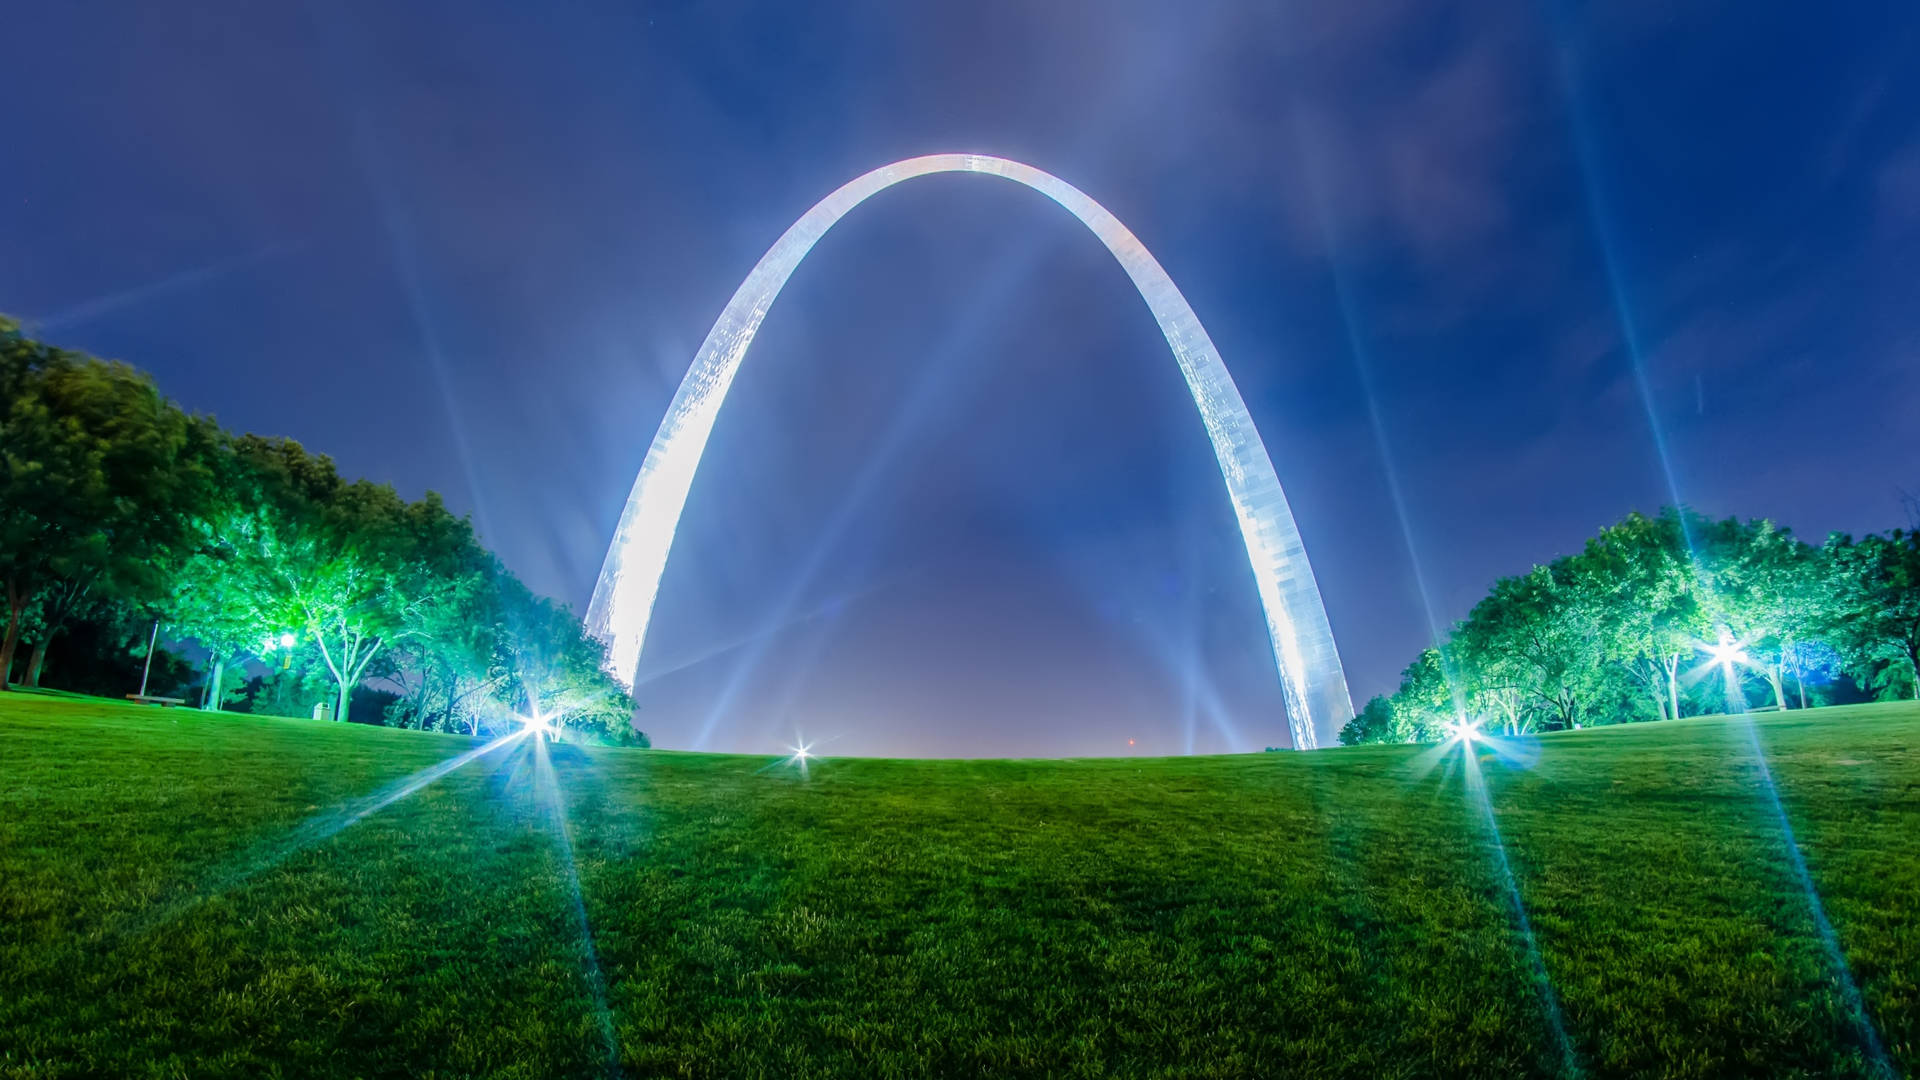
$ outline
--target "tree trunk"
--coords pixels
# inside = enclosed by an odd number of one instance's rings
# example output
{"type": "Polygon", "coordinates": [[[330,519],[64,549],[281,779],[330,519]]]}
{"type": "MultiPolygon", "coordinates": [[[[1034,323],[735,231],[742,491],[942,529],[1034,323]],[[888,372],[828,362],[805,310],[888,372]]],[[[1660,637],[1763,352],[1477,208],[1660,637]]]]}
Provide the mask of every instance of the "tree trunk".
{"type": "Polygon", "coordinates": [[[343,679],[338,681],[339,687],[336,712],[333,719],[337,722],[345,722],[348,717],[348,711],[350,703],[351,684],[343,679]]]}
{"type": "Polygon", "coordinates": [[[1788,708],[1784,695],[1784,677],[1779,665],[1769,665],[1765,672],[1767,680],[1774,694],[1776,706],[1779,711],[1786,712],[1788,708]]]}
{"type": "Polygon", "coordinates": [[[1677,690],[1677,660],[1669,659],[1666,664],[1668,687],[1668,696],[1671,707],[1671,719],[1677,720],[1681,718],[1680,703],[1677,690]]]}
{"type": "Polygon", "coordinates": [[[13,661],[19,637],[21,619],[26,605],[26,594],[13,579],[7,581],[8,620],[4,635],[0,635],[0,691],[6,691],[11,677],[13,661]]]}
{"type": "Polygon", "coordinates": [[[40,684],[40,678],[48,646],[48,642],[44,637],[34,643],[30,652],[25,681],[25,685],[32,688],[38,688],[40,684]]]}
{"type": "Polygon", "coordinates": [[[213,662],[208,689],[208,696],[203,705],[203,711],[220,711],[222,706],[224,666],[223,660],[216,657],[213,662]]]}

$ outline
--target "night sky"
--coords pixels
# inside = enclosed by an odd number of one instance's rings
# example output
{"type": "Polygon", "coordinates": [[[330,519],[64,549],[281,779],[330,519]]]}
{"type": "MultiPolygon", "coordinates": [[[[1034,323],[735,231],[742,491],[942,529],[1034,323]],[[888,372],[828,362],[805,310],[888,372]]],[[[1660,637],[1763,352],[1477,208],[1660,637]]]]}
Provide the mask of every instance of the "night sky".
{"type": "MultiPolygon", "coordinates": [[[[1901,494],[1920,483],[1920,7],[1909,4],[1418,2],[1163,3],[254,3],[10,3],[0,125],[0,306],[52,341],[141,365],[179,402],[242,429],[289,436],[409,495],[438,490],[531,586],[583,609],[624,497],[680,374],[742,276],[790,222],[845,179],[898,158],[944,150],[1003,154],[1054,172],[1115,212],[1156,254],[1201,317],[1246,397],[1298,516],[1358,702],[1393,685],[1401,666],[1500,577],[1574,550],[1601,524],[1681,498],[1711,515],[1772,516],[1810,539],[1904,524],[1901,494]]],[[[769,751],[801,734],[825,753],[968,755],[1220,752],[1282,744],[1286,725],[1252,582],[1211,453],[1163,340],[1117,265],[1070,216],[1038,194],[990,177],[942,175],[901,185],[865,204],[823,240],[773,308],[716,429],[667,571],[635,692],[658,745],[769,751]]]]}

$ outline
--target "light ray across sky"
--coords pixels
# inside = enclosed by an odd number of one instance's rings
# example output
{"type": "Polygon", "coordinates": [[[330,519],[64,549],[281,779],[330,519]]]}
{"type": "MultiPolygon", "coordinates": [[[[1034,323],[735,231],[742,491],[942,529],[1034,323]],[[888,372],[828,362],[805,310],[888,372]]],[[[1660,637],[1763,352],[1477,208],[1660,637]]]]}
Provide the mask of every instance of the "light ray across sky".
{"type": "MultiPolygon", "coordinates": [[[[1674,460],[1648,374],[1638,323],[1631,301],[1617,239],[1617,229],[1602,179],[1596,141],[1586,113],[1569,14],[1561,3],[1556,5],[1556,28],[1561,38],[1555,59],[1588,216],[1637,393],[1644,410],[1671,504],[1684,508],[1674,460]]],[[[1798,845],[1760,741],[1749,716],[1736,665],[1729,654],[1719,665],[1725,678],[1729,712],[1744,729],[1755,766],[1756,790],[1778,826],[1781,847],[1804,899],[1829,964],[1837,979],[1844,1005],[1872,1068],[1880,1075],[1893,1076],[1876,1028],[1869,1015],[1798,845]]],[[[1686,513],[1679,514],[1685,545],[1697,565],[1702,559],[1686,513]]]]}
{"type": "Polygon", "coordinates": [[[340,12],[325,4],[309,4],[307,10],[328,49],[339,94],[350,125],[354,158],[363,184],[375,205],[392,272],[397,278],[419,351],[440,400],[442,412],[463,476],[480,534],[491,541],[494,537],[471,442],[454,391],[454,381],[442,344],[442,336],[421,263],[420,245],[411,215],[396,185],[388,148],[375,129],[375,104],[369,100],[371,80],[361,77],[357,46],[340,12]]]}
{"type": "Polygon", "coordinates": [[[830,557],[840,550],[852,526],[894,467],[905,447],[939,410],[948,407],[961,396],[960,387],[970,373],[968,347],[976,339],[982,322],[1000,315],[1038,267],[1044,248],[1037,241],[1008,256],[1001,268],[974,296],[953,327],[932,339],[938,343],[924,360],[907,400],[896,409],[845,491],[839,493],[826,525],[794,569],[761,628],[743,640],[744,647],[694,740],[693,749],[706,749],[720,723],[732,713],[741,694],[755,677],[779,629],[794,622],[793,612],[802,604],[830,557]]]}
{"type": "MultiPolygon", "coordinates": [[[[1609,296],[1636,393],[1642,406],[1671,506],[1684,507],[1678,474],[1662,417],[1650,382],[1638,320],[1630,294],[1618,239],[1618,228],[1603,183],[1598,149],[1581,86],[1573,19],[1565,0],[1549,0],[1554,34],[1560,39],[1552,43],[1556,72],[1591,236],[1601,260],[1609,296]]],[[[1690,526],[1683,513],[1680,526],[1689,552],[1696,549],[1690,526]]]]}
{"type": "Polygon", "coordinates": [[[34,322],[35,331],[51,335],[63,334],[88,323],[123,310],[202,286],[292,251],[291,245],[273,245],[248,253],[233,256],[167,275],[155,280],[70,305],[34,322]]]}

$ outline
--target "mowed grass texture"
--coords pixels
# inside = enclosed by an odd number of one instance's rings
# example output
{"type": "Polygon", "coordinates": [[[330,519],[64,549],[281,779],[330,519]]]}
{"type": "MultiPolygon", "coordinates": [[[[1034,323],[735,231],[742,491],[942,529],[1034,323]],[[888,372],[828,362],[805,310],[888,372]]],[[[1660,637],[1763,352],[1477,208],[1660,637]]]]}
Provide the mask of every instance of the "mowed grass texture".
{"type": "Polygon", "coordinates": [[[1481,809],[1459,748],[1385,747],[1221,758],[1057,761],[816,760],[807,777],[770,759],[559,747],[504,746],[354,821],[415,773],[475,748],[457,737],[9,694],[0,701],[0,1076],[502,1076],[1352,1076],[1858,1076],[1875,1069],[1752,751],[1757,736],[1810,877],[1892,1069],[1910,1075],[1920,1058],[1920,708],[1875,705],[1736,721],[1705,719],[1550,735],[1522,746],[1525,764],[1480,754],[1491,818],[1481,809]],[[1522,934],[1510,879],[1532,930],[1522,934]]]}

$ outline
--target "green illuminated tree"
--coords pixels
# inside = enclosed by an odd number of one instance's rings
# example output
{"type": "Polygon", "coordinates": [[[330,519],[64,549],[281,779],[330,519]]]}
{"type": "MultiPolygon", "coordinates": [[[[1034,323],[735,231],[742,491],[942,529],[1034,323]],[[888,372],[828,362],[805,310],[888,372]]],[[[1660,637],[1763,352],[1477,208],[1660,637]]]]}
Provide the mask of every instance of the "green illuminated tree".
{"type": "Polygon", "coordinates": [[[268,638],[277,639],[281,629],[266,614],[271,605],[267,591],[256,541],[254,516],[230,503],[214,516],[201,522],[199,542],[178,567],[173,578],[173,593],[168,606],[168,624],[177,635],[192,638],[208,651],[209,668],[205,708],[218,711],[224,703],[226,670],[248,656],[263,654],[268,638]]]}
{"type": "Polygon", "coordinates": [[[1684,511],[1669,509],[1653,519],[1637,513],[1601,531],[1570,564],[1581,583],[1581,589],[1600,612],[1594,623],[1602,653],[1653,701],[1655,716],[1678,719],[1681,714],[1680,668],[1697,651],[1697,643],[1707,632],[1705,615],[1699,601],[1694,559],[1688,549],[1684,511]]]}
{"type": "Polygon", "coordinates": [[[1399,686],[1391,699],[1395,729],[1423,742],[1442,737],[1457,715],[1456,688],[1445,656],[1438,649],[1427,648],[1403,672],[1399,686]]]}
{"type": "Polygon", "coordinates": [[[1830,539],[1824,550],[1829,569],[1828,586],[1835,601],[1825,617],[1830,638],[1858,679],[1887,696],[1909,694],[1920,701],[1920,531],[1894,530],[1886,536],[1868,535],[1857,542],[1842,534],[1830,539]]]}
{"type": "Polygon", "coordinates": [[[1391,700],[1382,696],[1374,696],[1337,734],[1342,745],[1358,745],[1368,743],[1399,743],[1409,741],[1415,736],[1409,726],[1401,722],[1391,700]]]}
{"type": "Polygon", "coordinates": [[[203,512],[191,520],[190,538],[171,572],[172,589],[165,611],[171,633],[196,640],[209,653],[205,708],[219,710],[225,702],[227,670],[249,656],[288,658],[280,639],[294,627],[280,616],[281,598],[275,525],[284,517],[275,486],[264,483],[253,458],[237,451],[233,439],[223,437],[213,448],[208,461],[213,489],[203,512]]]}
{"type": "Polygon", "coordinates": [[[1447,651],[1453,672],[1461,687],[1463,705],[1470,719],[1480,723],[1489,731],[1515,735],[1532,732],[1536,726],[1536,712],[1529,708],[1524,686],[1524,669],[1516,665],[1503,664],[1501,656],[1483,652],[1488,644],[1479,634],[1457,632],[1447,651]]]}
{"type": "Polygon", "coordinates": [[[503,664],[508,675],[501,696],[519,714],[544,716],[555,726],[598,741],[647,746],[646,736],[632,727],[633,705],[629,694],[605,671],[605,645],[585,634],[583,626],[566,607],[534,594],[514,578],[503,580],[505,623],[503,664]]]}
{"type": "Polygon", "coordinates": [[[1571,561],[1563,559],[1549,566],[1538,566],[1526,575],[1500,579],[1455,633],[1464,653],[1477,659],[1478,677],[1490,688],[1500,688],[1518,695],[1518,711],[1539,715],[1545,727],[1566,727],[1582,721],[1584,707],[1600,689],[1605,658],[1600,631],[1605,614],[1592,589],[1571,561]]]}
{"type": "Polygon", "coordinates": [[[404,555],[394,584],[400,600],[400,625],[385,673],[388,680],[402,689],[402,699],[391,711],[391,719],[399,725],[478,734],[488,715],[489,696],[507,677],[501,656],[504,613],[502,588],[511,575],[479,544],[469,522],[448,512],[434,495],[407,506],[403,517],[404,555]]]}
{"type": "MultiPolygon", "coordinates": [[[[1743,648],[1767,683],[1777,708],[1787,709],[1786,679],[1795,674],[1796,645],[1816,630],[1822,611],[1832,599],[1818,553],[1769,520],[1742,522],[1729,518],[1700,529],[1702,559],[1707,572],[1701,600],[1716,633],[1723,626],[1743,648]]],[[[1805,707],[1804,685],[1798,687],[1798,702],[1805,707]]]]}
{"type": "Polygon", "coordinates": [[[353,690],[380,652],[401,630],[403,604],[395,592],[401,517],[405,507],[391,488],[366,482],[348,483],[340,478],[329,458],[308,454],[297,442],[248,435],[234,441],[247,483],[244,498],[251,500],[257,513],[232,519],[251,523],[237,579],[256,592],[245,601],[263,615],[265,624],[289,628],[316,649],[335,684],[336,719],[347,720],[353,690]]]}

